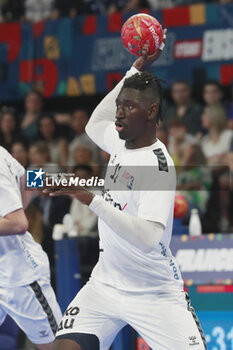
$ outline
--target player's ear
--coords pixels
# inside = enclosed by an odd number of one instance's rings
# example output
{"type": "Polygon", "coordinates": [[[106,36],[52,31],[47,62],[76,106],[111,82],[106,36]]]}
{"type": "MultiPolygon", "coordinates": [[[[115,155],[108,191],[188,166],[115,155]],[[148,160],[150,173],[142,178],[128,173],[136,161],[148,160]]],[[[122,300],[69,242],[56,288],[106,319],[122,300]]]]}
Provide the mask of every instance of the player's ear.
{"type": "Polygon", "coordinates": [[[148,120],[154,120],[156,116],[158,111],[158,107],[157,104],[153,103],[154,104],[150,105],[148,112],[148,120]]]}

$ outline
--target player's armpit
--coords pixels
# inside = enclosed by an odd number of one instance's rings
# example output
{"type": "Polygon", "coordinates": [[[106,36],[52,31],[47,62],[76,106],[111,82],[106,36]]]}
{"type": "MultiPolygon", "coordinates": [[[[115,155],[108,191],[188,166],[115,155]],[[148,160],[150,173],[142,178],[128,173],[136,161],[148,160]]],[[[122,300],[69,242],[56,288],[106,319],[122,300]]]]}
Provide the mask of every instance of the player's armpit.
{"type": "Polygon", "coordinates": [[[150,221],[140,218],[132,216],[124,212],[120,211],[108,203],[101,197],[96,195],[89,206],[89,208],[114,230],[116,234],[145,253],[148,253],[153,250],[160,241],[162,237],[165,227],[161,224],[157,222],[150,221]]]}
{"type": "Polygon", "coordinates": [[[28,227],[28,221],[26,217],[23,209],[18,209],[8,214],[4,217],[0,218],[0,236],[14,235],[18,235],[23,234],[27,231],[28,227]]]}

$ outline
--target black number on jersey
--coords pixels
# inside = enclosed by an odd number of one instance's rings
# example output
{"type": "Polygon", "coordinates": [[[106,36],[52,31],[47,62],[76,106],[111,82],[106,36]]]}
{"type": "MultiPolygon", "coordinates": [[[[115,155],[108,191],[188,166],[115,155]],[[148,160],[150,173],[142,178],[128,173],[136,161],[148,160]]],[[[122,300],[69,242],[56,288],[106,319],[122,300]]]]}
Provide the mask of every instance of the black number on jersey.
{"type": "Polygon", "coordinates": [[[111,175],[110,176],[110,177],[114,182],[115,183],[119,175],[119,172],[121,168],[120,163],[119,163],[117,164],[116,165],[114,171],[115,172],[111,175]]]}

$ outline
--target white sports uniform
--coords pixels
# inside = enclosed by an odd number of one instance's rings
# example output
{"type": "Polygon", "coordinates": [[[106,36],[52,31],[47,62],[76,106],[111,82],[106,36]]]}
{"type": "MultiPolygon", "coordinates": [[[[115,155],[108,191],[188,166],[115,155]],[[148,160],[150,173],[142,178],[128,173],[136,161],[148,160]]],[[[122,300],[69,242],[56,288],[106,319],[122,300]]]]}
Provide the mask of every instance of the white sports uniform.
{"type": "MultiPolygon", "coordinates": [[[[0,236],[0,324],[2,324],[7,314],[11,316],[32,342],[36,344],[45,344],[53,341],[57,326],[62,317],[60,309],[57,303],[56,298],[50,283],[50,275],[48,257],[39,244],[35,242],[30,233],[26,232],[25,234],[21,235],[0,236]]],[[[23,207],[20,189],[20,178],[24,175],[25,169],[2,147],[0,147],[0,217],[3,217],[12,212],[23,207]]]]}
{"type": "MultiPolygon", "coordinates": [[[[121,237],[103,220],[99,218],[100,254],[99,260],[92,273],[90,280],[71,302],[63,319],[59,326],[57,334],[58,338],[71,338],[76,333],[86,333],[95,335],[99,338],[100,350],[107,350],[121,328],[127,324],[131,325],[145,340],[153,350],[202,350],[206,347],[203,333],[200,333],[200,326],[189,304],[188,296],[183,292],[183,283],[178,266],[169,248],[172,230],[175,188],[175,177],[174,164],[164,145],[158,140],[150,146],[137,149],[126,149],[124,140],[120,140],[114,124],[115,114],[115,100],[118,95],[123,83],[121,81],[116,88],[103,100],[93,113],[91,121],[99,122],[99,130],[86,129],[90,137],[103,149],[111,154],[105,181],[104,199],[117,209],[132,216],[162,224],[165,228],[159,244],[149,253],[144,253],[126,240],[121,237]],[[152,190],[144,190],[148,182],[150,186],[155,185],[152,190]]],[[[129,76],[137,72],[133,67],[127,74],[129,76]]]]}

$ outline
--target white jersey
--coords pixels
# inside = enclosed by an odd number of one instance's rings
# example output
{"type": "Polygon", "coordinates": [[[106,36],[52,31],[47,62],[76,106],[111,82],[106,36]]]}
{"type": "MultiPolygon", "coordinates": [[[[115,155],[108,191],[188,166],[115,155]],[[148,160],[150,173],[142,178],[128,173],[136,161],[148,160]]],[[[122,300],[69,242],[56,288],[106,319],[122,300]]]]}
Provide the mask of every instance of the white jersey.
{"type": "Polygon", "coordinates": [[[130,215],[151,221],[161,223],[165,228],[161,241],[150,253],[146,254],[117,235],[103,220],[99,219],[100,253],[99,260],[91,275],[93,279],[110,285],[121,290],[132,291],[158,291],[183,290],[183,283],[178,266],[169,248],[172,231],[176,175],[173,161],[163,143],[158,140],[150,146],[137,149],[127,149],[124,141],[119,139],[113,122],[106,128],[104,139],[100,142],[105,144],[105,148],[111,155],[105,180],[105,190],[103,194],[104,199],[112,205],[130,215]]]}
{"type": "MultiPolygon", "coordinates": [[[[24,233],[26,234],[20,235],[0,236],[0,287],[14,287],[26,285],[35,281],[41,277],[48,279],[50,278],[48,258],[46,254],[38,243],[36,243],[29,232],[24,233]]],[[[25,169],[2,147],[0,147],[0,217],[3,217],[12,212],[23,207],[20,190],[20,177],[24,176],[25,169]]]]}

